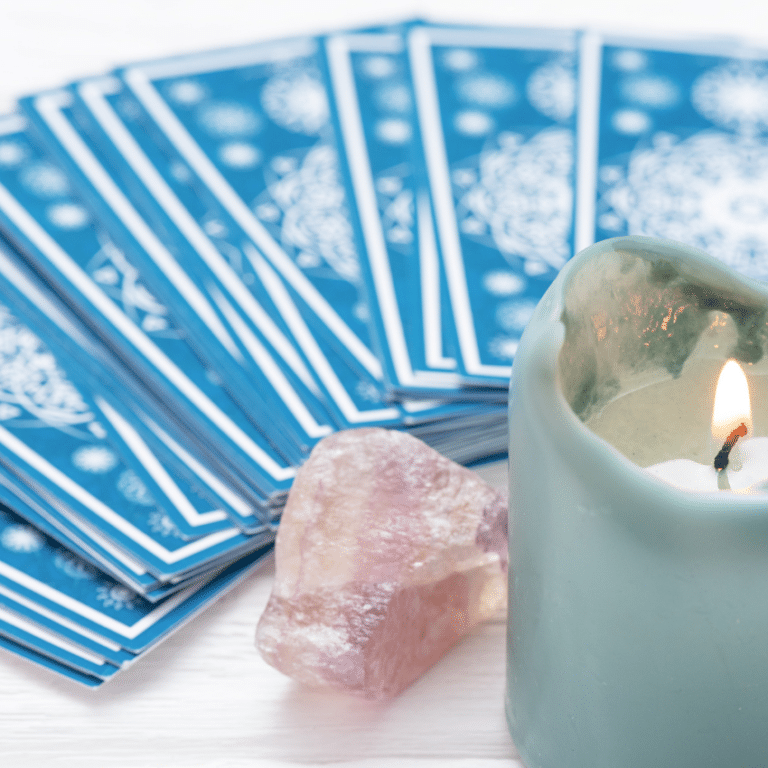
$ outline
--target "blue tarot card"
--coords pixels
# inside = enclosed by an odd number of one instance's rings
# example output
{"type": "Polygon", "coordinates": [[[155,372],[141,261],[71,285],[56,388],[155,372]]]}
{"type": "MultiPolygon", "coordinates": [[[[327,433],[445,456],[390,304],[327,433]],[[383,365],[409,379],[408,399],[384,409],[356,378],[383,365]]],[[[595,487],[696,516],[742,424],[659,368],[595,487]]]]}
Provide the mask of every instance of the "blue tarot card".
{"type": "MultiPolygon", "coordinates": [[[[98,677],[83,673],[78,670],[35,650],[6,637],[0,636],[0,647],[17,657],[23,658],[56,673],[88,687],[95,688],[104,682],[103,678],[98,677]]],[[[8,659],[13,658],[9,655],[8,659]]]]}
{"type": "Polygon", "coordinates": [[[573,251],[576,64],[576,33],[554,31],[469,29],[415,25],[406,33],[428,180],[435,212],[439,247],[446,274],[458,339],[458,361],[464,374],[475,382],[506,388],[511,364],[521,333],[541,296],[573,251]]]}
{"type": "Polygon", "coordinates": [[[254,531],[270,517],[263,505],[259,508],[228,485],[152,422],[139,406],[128,402],[127,377],[118,374],[114,380],[103,384],[89,370],[89,365],[98,361],[99,348],[58,301],[31,278],[14,258],[11,249],[0,247],[0,285],[6,302],[25,318],[26,334],[30,328],[56,346],[56,353],[81,391],[89,398],[91,410],[99,414],[98,430],[109,435],[113,444],[141,475],[169,512],[182,537],[199,536],[229,527],[226,521],[227,516],[238,522],[253,521],[247,528],[254,531]],[[199,502],[221,504],[226,512],[194,512],[187,499],[197,495],[197,488],[202,495],[199,502]],[[188,489],[182,492],[179,487],[182,478],[188,489]],[[178,504],[169,500],[176,497],[178,504]]]}
{"type": "MultiPolygon", "coordinates": [[[[194,167],[165,133],[160,131],[142,102],[126,90],[115,90],[114,80],[90,80],[76,86],[76,92],[102,134],[101,140],[112,142],[111,162],[115,168],[123,168],[123,182],[136,190],[141,189],[147,217],[164,231],[172,227],[185,238],[189,254],[197,258],[194,270],[197,275],[207,274],[206,286],[215,285],[214,302],[225,302],[228,316],[237,309],[248,325],[243,331],[248,334],[254,327],[274,344],[277,330],[289,333],[305,362],[316,376],[327,406],[337,426],[344,427],[372,424],[397,424],[403,416],[399,409],[386,403],[381,380],[381,367],[377,359],[353,340],[349,346],[358,350],[368,365],[366,370],[352,354],[340,355],[336,334],[318,323],[315,311],[307,312],[304,297],[308,292],[319,301],[318,311],[334,315],[334,311],[305,279],[302,283],[303,292],[284,285],[285,279],[249,240],[251,236],[198,175],[194,167]]],[[[283,354],[284,363],[296,370],[296,365],[283,354]]],[[[244,165],[240,173],[248,172],[250,166],[244,165]]]]}
{"type": "Polygon", "coordinates": [[[0,604],[0,635],[21,645],[67,665],[82,673],[105,679],[109,678],[119,671],[119,667],[101,656],[49,630],[37,622],[5,607],[0,604]]]}
{"type": "MultiPolygon", "coordinates": [[[[69,641],[80,650],[89,651],[100,660],[107,661],[118,668],[134,660],[136,656],[123,648],[119,643],[101,636],[97,633],[82,627],[75,622],[64,618],[59,614],[42,606],[33,600],[23,596],[8,586],[0,583],[0,607],[6,611],[21,617],[26,617],[37,625],[64,641],[69,641]]],[[[60,567],[72,570],[76,575],[89,564],[72,554],[65,555],[63,549],[52,555],[58,559],[60,567]]]]}
{"type": "MultiPolygon", "coordinates": [[[[77,298],[77,307],[93,320],[91,325],[114,339],[120,350],[130,355],[131,368],[140,370],[140,380],[166,404],[165,419],[159,417],[158,424],[173,432],[167,420],[176,419],[175,431],[186,436],[183,442],[216,456],[233,467],[237,474],[255,487],[255,494],[267,496],[288,488],[295,470],[275,452],[265,433],[275,430],[257,428],[238,406],[187,344],[180,326],[174,324],[163,305],[154,300],[120,250],[93,224],[85,207],[68,192],[67,179],[53,163],[40,157],[17,118],[0,123],[0,223],[43,274],[51,275],[66,287],[65,294],[77,298]],[[22,171],[30,165],[58,178],[57,193],[46,200],[36,185],[34,192],[25,188],[22,171]],[[62,206],[82,212],[77,226],[61,227],[50,220],[62,206]],[[184,425],[197,424],[193,434],[184,425]]],[[[247,527],[255,523],[255,517],[241,521],[247,527]]]]}
{"type": "Polygon", "coordinates": [[[579,199],[580,247],[588,245],[594,240],[629,234],[671,239],[702,249],[742,273],[763,280],[768,279],[768,117],[765,96],[768,91],[768,52],[759,53],[712,41],[679,43],[620,38],[585,37],[582,49],[582,69],[593,82],[599,82],[600,99],[591,102],[581,147],[585,172],[591,174],[592,184],[579,199]]]}
{"type": "Polygon", "coordinates": [[[124,80],[194,174],[238,228],[237,236],[250,241],[244,255],[249,260],[260,259],[288,285],[290,303],[280,311],[283,318],[294,323],[291,331],[338,410],[340,403],[346,411],[340,416],[349,424],[397,423],[397,409],[381,408],[384,397],[382,366],[371,347],[366,318],[367,312],[359,261],[329,115],[326,88],[322,78],[317,40],[298,40],[131,67],[122,73],[124,80]],[[330,344],[340,351],[360,374],[353,381],[342,368],[331,364],[330,344]],[[376,388],[383,390],[378,403],[372,399],[376,388]],[[301,314],[290,311],[295,301],[301,314]]]}
{"type": "Polygon", "coordinates": [[[231,333],[223,308],[217,307],[180,264],[173,245],[160,236],[135,207],[130,197],[131,191],[123,188],[110,172],[109,163],[97,154],[98,148],[82,128],[74,111],[74,97],[70,91],[60,90],[25,99],[22,103],[48,151],[64,165],[71,181],[92,207],[109,235],[122,250],[134,269],[147,278],[167,276],[161,291],[171,299],[166,311],[174,316],[176,324],[184,328],[187,340],[197,353],[219,377],[230,394],[257,425],[267,416],[279,415],[284,428],[270,437],[276,446],[290,461],[298,462],[315,441],[305,434],[282,399],[279,386],[286,383],[272,381],[267,371],[253,359],[236,334],[231,333]]]}
{"type": "Polygon", "coordinates": [[[63,626],[70,621],[80,633],[91,632],[103,642],[116,644],[133,654],[146,650],[212,601],[224,591],[253,570],[270,551],[270,547],[262,548],[159,602],[153,603],[90,565],[9,511],[0,508],[0,585],[14,594],[19,606],[22,598],[28,602],[26,615],[36,622],[45,611],[58,616],[63,626]]]}
{"type": "Polygon", "coordinates": [[[330,86],[331,112],[337,119],[342,163],[352,192],[363,257],[360,262],[368,297],[368,306],[389,387],[398,393],[416,396],[425,392],[455,398],[461,382],[456,372],[456,361],[445,352],[444,311],[451,308],[441,295],[441,276],[428,190],[420,183],[421,149],[404,39],[402,35],[353,33],[330,36],[323,44],[330,86]]]}
{"type": "Polygon", "coordinates": [[[3,340],[0,372],[0,463],[43,498],[47,497],[51,515],[63,515],[84,534],[95,527],[162,579],[250,546],[250,538],[231,524],[222,526],[223,514],[207,510],[184,483],[170,477],[121,414],[98,397],[89,403],[70,381],[51,352],[33,332],[3,307],[0,311],[0,336],[3,340]],[[125,448],[132,442],[145,471],[139,474],[121,459],[101,421],[96,418],[94,404],[103,419],[112,421],[116,434],[122,434],[125,448]],[[165,478],[153,486],[163,493],[164,507],[158,505],[145,483],[151,465],[165,478]],[[180,514],[193,532],[199,517],[200,529],[192,540],[186,540],[179,530],[180,514]]]}
{"type": "Polygon", "coordinates": [[[227,225],[214,215],[214,210],[189,182],[192,174],[179,171],[183,164],[158,129],[147,131],[152,124],[140,104],[118,78],[102,77],[75,84],[71,90],[75,98],[72,108],[80,133],[118,181],[130,194],[133,203],[167,245],[175,260],[157,258],[158,254],[145,249],[133,250],[156,293],[182,301],[181,313],[193,311],[188,301],[177,292],[178,274],[182,270],[187,281],[198,286],[220,311],[252,362],[269,377],[284,403],[303,429],[300,439],[314,441],[331,431],[315,378],[288,336],[287,329],[263,292],[258,299],[254,294],[256,279],[241,248],[228,237],[227,225]],[[169,182],[164,179],[157,166],[169,168],[169,182]]]}

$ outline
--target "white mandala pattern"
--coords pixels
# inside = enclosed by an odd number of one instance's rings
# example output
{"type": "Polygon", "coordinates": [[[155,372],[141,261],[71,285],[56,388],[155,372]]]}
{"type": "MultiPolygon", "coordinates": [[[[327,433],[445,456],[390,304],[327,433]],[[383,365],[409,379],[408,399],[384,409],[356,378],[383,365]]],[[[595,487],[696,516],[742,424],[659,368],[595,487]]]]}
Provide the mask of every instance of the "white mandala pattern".
{"type": "Polygon", "coordinates": [[[486,273],[483,277],[483,288],[492,295],[499,296],[510,296],[523,292],[526,286],[526,281],[519,275],[513,272],[502,270],[496,270],[486,273]]]}
{"type": "Polygon", "coordinates": [[[559,270],[570,256],[569,238],[571,229],[573,198],[572,184],[573,162],[573,132],[563,128],[552,128],[539,132],[525,142],[521,136],[506,133],[499,135],[497,146],[483,151],[479,158],[477,181],[470,186],[459,190],[460,227],[466,232],[478,236],[490,236],[502,254],[544,263],[559,270]]]}
{"type": "Polygon", "coordinates": [[[660,109],[668,108],[676,104],[680,97],[680,92],[677,86],[669,78],[656,75],[629,76],[621,85],[621,92],[625,99],[649,108],[660,109]]]}
{"type": "Polygon", "coordinates": [[[158,510],[154,510],[150,515],[148,520],[150,529],[155,533],[163,537],[171,537],[179,539],[183,537],[180,530],[167,514],[158,510]]]}
{"type": "Polygon", "coordinates": [[[43,547],[44,540],[41,534],[31,526],[22,524],[13,524],[4,528],[0,534],[0,544],[7,550],[20,553],[31,553],[39,551],[43,547]]]}
{"type": "Polygon", "coordinates": [[[455,72],[464,72],[473,69],[479,65],[479,58],[477,54],[469,49],[455,48],[444,52],[441,58],[442,63],[445,68],[455,72]]]}
{"type": "Polygon", "coordinates": [[[75,467],[83,471],[95,474],[103,474],[108,472],[115,468],[119,462],[118,458],[114,452],[108,447],[99,445],[87,445],[79,448],[72,454],[72,461],[75,467]]]}
{"type": "Polygon", "coordinates": [[[529,101],[539,112],[552,119],[559,121],[567,120],[573,115],[576,102],[576,81],[573,67],[558,61],[545,64],[533,71],[526,82],[526,94],[529,101]]]}
{"type": "Polygon", "coordinates": [[[4,141],[0,143],[0,166],[8,167],[12,167],[17,165],[25,158],[27,153],[25,148],[16,142],[12,141],[4,141]]]}
{"type": "Polygon", "coordinates": [[[377,121],[374,129],[377,139],[382,142],[393,145],[399,145],[407,143],[412,138],[412,129],[410,124],[406,120],[399,118],[388,118],[377,121]]]}
{"type": "Polygon", "coordinates": [[[237,141],[239,142],[230,142],[225,144],[219,148],[218,155],[221,162],[226,166],[237,169],[249,169],[258,165],[261,161],[262,155],[259,149],[250,143],[237,141]]]}
{"type": "Polygon", "coordinates": [[[276,124],[291,131],[308,135],[316,135],[329,119],[329,109],[325,90],[321,81],[316,77],[306,72],[297,72],[273,76],[264,86],[261,93],[261,104],[265,111],[276,124]]]}
{"type": "Polygon", "coordinates": [[[499,108],[511,105],[517,97],[514,87],[507,79],[494,73],[474,73],[460,77],[455,86],[457,95],[465,102],[487,108],[499,108]]]}
{"type": "Polygon", "coordinates": [[[273,169],[278,167],[286,169],[284,174],[267,185],[273,202],[282,210],[281,235],[283,242],[297,251],[304,267],[326,263],[338,277],[357,284],[360,276],[359,259],[354,243],[352,228],[345,210],[345,191],[341,183],[336,152],[328,145],[319,145],[309,151],[300,163],[272,164],[273,169]]]}
{"type": "Polygon", "coordinates": [[[49,198],[65,195],[69,190],[69,184],[66,176],[61,170],[47,162],[38,162],[24,169],[20,176],[20,182],[32,192],[40,197],[49,198]]]}
{"type": "Polygon", "coordinates": [[[211,135],[224,138],[246,136],[252,135],[258,131],[261,125],[261,119],[250,107],[236,102],[217,102],[210,104],[206,104],[200,109],[197,118],[202,127],[211,135]]]}
{"type": "Polygon", "coordinates": [[[691,101],[700,114],[720,127],[735,130],[742,133],[751,134],[768,130],[768,67],[750,62],[731,62],[705,72],[695,81],[691,90],[691,101]]]}
{"type": "Polygon", "coordinates": [[[132,610],[134,607],[134,601],[138,596],[126,587],[116,585],[112,586],[101,585],[97,589],[96,599],[103,604],[104,608],[111,608],[116,611],[120,611],[124,609],[132,610]]]}
{"type": "Polygon", "coordinates": [[[399,244],[410,244],[414,238],[414,203],[412,190],[404,188],[403,179],[395,175],[385,174],[376,179],[375,187],[379,197],[379,207],[382,212],[382,223],[386,238],[389,242],[399,244]]]}
{"type": "Polygon", "coordinates": [[[206,90],[201,84],[193,80],[183,80],[172,83],[168,90],[168,94],[172,101],[185,105],[192,105],[201,101],[206,95],[206,90]]]}
{"type": "MultiPolygon", "coordinates": [[[[610,224],[615,216],[622,229],[625,222],[628,233],[677,240],[702,249],[744,274],[761,279],[768,277],[768,141],[718,132],[706,132],[678,142],[668,134],[657,135],[651,148],[633,152],[625,175],[607,186],[601,198],[605,211],[600,220],[601,224],[610,224]]],[[[612,178],[616,173],[608,173],[600,178],[612,178]]]]}
{"type": "Polygon", "coordinates": [[[89,220],[89,215],[86,209],[82,206],[78,204],[69,202],[63,202],[50,205],[46,211],[46,215],[49,221],[55,226],[64,230],[75,230],[84,226],[89,220]]]}
{"type": "Polygon", "coordinates": [[[514,357],[517,351],[519,345],[520,339],[501,335],[493,338],[489,343],[489,352],[495,357],[505,360],[511,361],[514,357]]]}
{"type": "Polygon", "coordinates": [[[101,285],[112,299],[119,301],[126,314],[148,332],[164,331],[170,327],[167,317],[167,308],[159,302],[143,283],[139,271],[129,263],[124,254],[110,241],[106,241],[89,262],[88,269],[92,278],[101,285]]]}
{"type": "Polygon", "coordinates": [[[117,487],[120,492],[127,500],[142,506],[155,506],[155,501],[144,483],[132,470],[128,469],[121,473],[117,483],[117,487]]]}
{"type": "Polygon", "coordinates": [[[73,554],[60,551],[55,554],[53,561],[55,567],[71,578],[78,580],[91,578],[96,573],[90,565],[73,554]]]}
{"type": "Polygon", "coordinates": [[[47,424],[58,425],[71,425],[89,423],[93,417],[81,396],[58,367],[55,359],[39,338],[14,318],[6,308],[0,306],[0,401],[21,408],[33,417],[47,424]]]}
{"type": "Polygon", "coordinates": [[[508,331],[515,331],[521,334],[529,321],[536,307],[536,302],[531,300],[511,300],[500,304],[496,310],[496,319],[499,326],[508,331]]]}

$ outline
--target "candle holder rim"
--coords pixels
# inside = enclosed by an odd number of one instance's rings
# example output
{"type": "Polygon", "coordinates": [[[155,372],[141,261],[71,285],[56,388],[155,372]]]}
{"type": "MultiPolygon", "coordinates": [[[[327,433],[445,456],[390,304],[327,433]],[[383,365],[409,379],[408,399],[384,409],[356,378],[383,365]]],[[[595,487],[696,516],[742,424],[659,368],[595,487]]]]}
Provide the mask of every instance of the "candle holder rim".
{"type": "Polygon", "coordinates": [[[713,273],[726,277],[731,286],[754,291],[763,301],[768,301],[768,287],[749,277],[738,273],[702,250],[676,241],[634,235],[612,238],[595,243],[576,254],[561,271],[549,288],[522,337],[512,368],[510,407],[518,384],[520,367],[533,364],[533,357],[539,370],[534,378],[538,384],[534,397],[528,398],[531,402],[545,405],[541,399],[547,391],[554,392],[554,401],[541,408],[539,414],[542,421],[561,421],[568,426],[564,434],[572,437],[571,444],[559,443],[554,446],[561,453],[568,453],[573,461],[587,465],[610,465],[612,473],[621,472],[621,483],[601,482],[600,472],[593,473],[595,482],[601,484],[606,492],[615,485],[639,493],[668,497],[672,503],[663,506],[669,515],[684,513],[687,518],[699,517],[706,521],[716,512],[722,521],[725,512],[730,521],[740,518],[762,521],[768,527],[768,514],[755,516],[755,512],[768,512],[768,490],[751,494],[749,489],[738,491],[712,491],[692,492],[672,485],[650,474],[589,428],[576,414],[566,399],[559,381],[558,356],[565,340],[565,326],[562,317],[565,306],[565,295],[573,275],[588,260],[599,253],[633,250],[641,246],[644,254],[663,256],[662,250],[667,249],[687,260],[703,261],[713,273]],[[546,368],[552,373],[552,387],[542,386],[542,379],[548,378],[546,368]],[[541,354],[533,355],[537,348],[541,354]]]}

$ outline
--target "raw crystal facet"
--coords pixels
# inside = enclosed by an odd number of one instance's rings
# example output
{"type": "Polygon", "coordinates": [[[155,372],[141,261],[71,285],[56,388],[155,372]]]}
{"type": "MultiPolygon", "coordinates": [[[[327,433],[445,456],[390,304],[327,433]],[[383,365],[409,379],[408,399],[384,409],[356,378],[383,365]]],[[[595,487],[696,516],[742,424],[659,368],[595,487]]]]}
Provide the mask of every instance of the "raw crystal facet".
{"type": "Polygon", "coordinates": [[[493,616],[505,602],[507,553],[507,500],[472,471],[447,459],[422,442],[402,432],[368,428],[335,433],[318,444],[294,481],[281,521],[276,544],[276,576],[273,590],[256,632],[260,652],[269,663],[291,677],[310,684],[331,686],[370,698],[385,699],[401,692],[479,622],[493,616]]]}

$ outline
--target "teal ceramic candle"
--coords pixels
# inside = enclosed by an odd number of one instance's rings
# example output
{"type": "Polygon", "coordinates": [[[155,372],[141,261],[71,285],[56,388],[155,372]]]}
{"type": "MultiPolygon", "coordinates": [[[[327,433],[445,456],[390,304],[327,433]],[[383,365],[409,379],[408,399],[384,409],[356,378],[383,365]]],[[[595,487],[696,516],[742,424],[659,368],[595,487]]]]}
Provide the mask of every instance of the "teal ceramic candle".
{"type": "Polygon", "coordinates": [[[527,328],[514,361],[510,398],[510,544],[507,713],[511,736],[527,768],[755,768],[768,765],[768,495],[762,492],[684,491],[653,476],[644,468],[673,458],[712,461],[709,434],[716,374],[728,358],[736,358],[749,377],[756,434],[768,435],[768,413],[761,416],[768,393],[768,286],[737,274],[700,251],[673,242],[628,236],[596,244],[572,259],[546,293],[527,328]]]}

